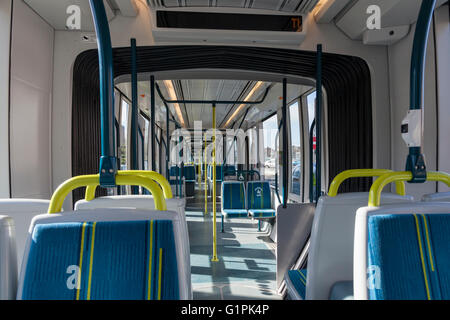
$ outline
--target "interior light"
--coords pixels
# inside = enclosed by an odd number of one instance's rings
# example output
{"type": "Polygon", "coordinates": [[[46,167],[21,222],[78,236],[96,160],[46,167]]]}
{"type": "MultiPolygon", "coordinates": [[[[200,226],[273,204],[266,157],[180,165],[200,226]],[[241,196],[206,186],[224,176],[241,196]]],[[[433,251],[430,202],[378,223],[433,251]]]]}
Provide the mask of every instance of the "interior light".
{"type": "MultiPolygon", "coordinates": [[[[176,94],[172,80],[165,80],[163,81],[167,89],[170,99],[171,100],[177,100],[177,98],[176,94]]],[[[182,127],[185,127],[185,125],[181,109],[178,103],[173,103],[175,110],[176,113],[182,127]]]]}
{"type": "MultiPolygon", "coordinates": [[[[245,101],[249,101],[255,93],[261,86],[263,83],[262,81],[258,81],[249,93],[244,100],[245,101]]],[[[246,105],[247,104],[241,104],[234,112],[230,118],[227,121],[224,126],[225,127],[227,127],[229,124],[239,113],[246,105]]]]}

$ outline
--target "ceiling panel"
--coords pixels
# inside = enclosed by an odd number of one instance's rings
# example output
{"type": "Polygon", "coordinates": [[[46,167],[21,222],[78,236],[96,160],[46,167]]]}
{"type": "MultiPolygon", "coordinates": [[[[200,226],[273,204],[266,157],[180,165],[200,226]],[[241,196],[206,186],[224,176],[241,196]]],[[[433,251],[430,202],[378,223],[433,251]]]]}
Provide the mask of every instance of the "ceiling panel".
{"type": "Polygon", "coordinates": [[[319,0],[246,0],[187,0],[183,1],[173,0],[146,0],[150,7],[157,8],[191,7],[207,7],[240,8],[246,8],[267,10],[288,12],[306,14],[310,12],[319,0]]]}
{"type": "MultiPolygon", "coordinates": [[[[177,98],[181,99],[183,94],[185,100],[227,100],[236,101],[245,99],[254,86],[255,81],[239,80],[216,80],[194,79],[188,79],[184,80],[176,80],[177,98]]],[[[253,106],[249,105],[245,106],[233,120],[232,122],[240,123],[247,108],[251,108],[244,123],[243,128],[251,126],[270,115],[281,107],[282,103],[282,85],[278,83],[265,82],[255,93],[250,99],[252,101],[260,100],[263,96],[267,87],[271,86],[270,90],[263,104],[253,106]]],[[[180,103],[180,107],[185,121],[189,118],[189,128],[194,128],[194,121],[202,121],[202,127],[207,129],[212,128],[212,108],[211,104],[186,104],[186,111],[184,105],[180,103]]],[[[138,81],[139,106],[145,113],[149,114],[150,98],[150,81],[138,81]]],[[[229,105],[218,105],[216,108],[216,123],[218,128],[222,126],[240,105],[232,104],[229,105]]],[[[312,87],[299,85],[288,85],[288,101],[291,101],[310,89],[312,87]]],[[[156,120],[161,126],[165,127],[165,107],[159,96],[156,96],[156,111],[155,109],[156,120]]],[[[126,96],[131,97],[131,84],[127,82],[116,85],[126,96]]],[[[169,95],[163,81],[159,80],[157,82],[164,97],[169,100],[169,95]]],[[[171,113],[177,120],[174,105],[169,103],[169,108],[171,113]]]]}

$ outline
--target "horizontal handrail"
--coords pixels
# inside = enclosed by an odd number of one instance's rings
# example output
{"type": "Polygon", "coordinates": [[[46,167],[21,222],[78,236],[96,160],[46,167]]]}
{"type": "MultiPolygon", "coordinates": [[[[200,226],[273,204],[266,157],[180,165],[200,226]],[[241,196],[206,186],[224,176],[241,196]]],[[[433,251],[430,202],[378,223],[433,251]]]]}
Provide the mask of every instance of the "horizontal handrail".
{"type": "MultiPolygon", "coordinates": [[[[412,180],[413,176],[412,172],[406,171],[401,172],[395,172],[387,173],[381,176],[375,181],[370,190],[369,195],[369,201],[368,205],[371,207],[378,207],[380,204],[381,193],[385,186],[390,183],[395,182],[401,182],[408,181],[412,180]]],[[[443,172],[433,172],[429,171],[431,172],[427,172],[427,181],[433,181],[442,182],[450,187],[450,174],[443,172]]]]}
{"type": "MultiPolygon", "coordinates": [[[[338,190],[341,184],[346,180],[350,178],[365,177],[378,177],[388,173],[392,173],[392,170],[384,169],[353,169],[351,170],[343,171],[334,178],[329,188],[328,196],[334,197],[338,194],[338,190]]],[[[396,184],[396,190],[398,194],[404,196],[405,194],[405,186],[403,182],[398,181],[396,184]]]]}
{"type": "MultiPolygon", "coordinates": [[[[60,213],[65,199],[70,192],[81,187],[90,187],[95,189],[100,183],[100,177],[99,173],[94,175],[86,175],[74,177],[67,180],[58,187],[53,194],[49,206],[48,213],[60,213]]],[[[120,170],[116,176],[116,185],[132,185],[141,186],[150,191],[154,198],[155,205],[155,209],[163,211],[167,209],[162,189],[160,187],[156,182],[140,175],[124,174],[120,170]]]]}
{"type": "MultiPolygon", "coordinates": [[[[164,176],[156,172],[152,171],[130,170],[124,171],[118,171],[122,175],[134,175],[132,176],[138,175],[148,179],[153,180],[159,183],[159,184],[162,189],[165,199],[169,199],[173,198],[173,196],[170,184],[164,176]]],[[[97,185],[93,186],[87,186],[85,196],[85,201],[92,201],[95,197],[95,193],[97,185]]]]}

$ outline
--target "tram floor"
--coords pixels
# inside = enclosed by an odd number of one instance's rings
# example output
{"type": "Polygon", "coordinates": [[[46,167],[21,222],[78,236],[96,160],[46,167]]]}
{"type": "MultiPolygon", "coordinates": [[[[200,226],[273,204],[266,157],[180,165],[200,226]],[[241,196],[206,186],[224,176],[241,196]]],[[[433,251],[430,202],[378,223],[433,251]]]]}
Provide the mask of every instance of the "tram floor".
{"type": "Polygon", "coordinates": [[[213,217],[211,200],[209,201],[208,214],[204,214],[204,198],[199,196],[187,200],[186,213],[190,239],[191,261],[191,272],[194,300],[254,300],[281,299],[281,296],[276,293],[276,260],[273,243],[270,239],[267,232],[258,232],[258,223],[248,218],[233,219],[225,222],[224,234],[221,230],[220,198],[218,202],[216,226],[217,234],[217,250],[218,262],[212,262],[213,252],[213,217]]]}

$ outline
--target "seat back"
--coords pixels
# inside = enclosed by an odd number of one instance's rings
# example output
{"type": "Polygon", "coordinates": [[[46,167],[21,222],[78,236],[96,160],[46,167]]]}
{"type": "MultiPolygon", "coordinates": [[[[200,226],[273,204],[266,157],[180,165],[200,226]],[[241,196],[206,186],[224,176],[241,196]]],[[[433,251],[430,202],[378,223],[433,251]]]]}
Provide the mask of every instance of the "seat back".
{"type": "MultiPolygon", "coordinates": [[[[154,208],[154,200],[152,195],[124,195],[122,196],[109,196],[96,198],[91,201],[81,200],[77,201],[75,205],[75,211],[80,210],[107,209],[108,208],[131,208],[139,210],[150,210],[154,208]]],[[[167,210],[176,212],[181,220],[181,227],[179,231],[179,235],[182,240],[181,242],[181,246],[183,254],[183,258],[180,262],[180,266],[184,269],[185,281],[188,287],[191,288],[190,254],[190,246],[187,221],[186,222],[185,207],[185,199],[175,198],[166,199],[167,210]]]]}
{"type": "Polygon", "coordinates": [[[410,204],[400,204],[377,207],[366,207],[358,209],[355,223],[354,290],[356,299],[417,300],[450,299],[450,203],[433,203],[417,202],[410,204]]]}
{"type": "Polygon", "coordinates": [[[185,181],[195,181],[195,174],[196,174],[195,170],[195,166],[184,166],[183,175],[184,173],[185,181]]]}
{"type": "MultiPolygon", "coordinates": [[[[216,182],[218,182],[222,181],[222,174],[223,166],[221,165],[216,165],[216,182]]],[[[213,179],[213,167],[214,166],[210,165],[208,167],[208,178],[211,182],[213,179]]]]}
{"type": "Polygon", "coordinates": [[[8,300],[15,299],[15,297],[17,286],[17,258],[15,238],[14,220],[8,216],[0,215],[0,300],[8,300]]]}
{"type": "Polygon", "coordinates": [[[450,192],[443,192],[439,193],[436,193],[424,195],[422,198],[422,201],[427,202],[437,201],[442,202],[450,202],[450,192]]]}
{"type": "Polygon", "coordinates": [[[170,172],[170,176],[175,176],[180,175],[180,167],[176,166],[171,166],[170,169],[169,174],[170,172]]]}
{"type": "Polygon", "coordinates": [[[245,190],[243,182],[231,181],[226,181],[222,183],[222,201],[221,203],[222,209],[246,209],[245,198],[245,190]]]}
{"type": "Polygon", "coordinates": [[[10,217],[14,220],[16,238],[17,256],[17,264],[20,268],[25,247],[26,241],[28,237],[28,229],[34,216],[45,213],[47,212],[50,200],[26,199],[0,199],[0,215],[6,215],[10,217]]]}
{"type": "Polygon", "coordinates": [[[247,201],[248,209],[272,209],[271,191],[269,182],[265,181],[252,181],[247,183],[247,201]]]}
{"type": "Polygon", "coordinates": [[[171,211],[158,211],[126,209],[98,209],[96,210],[82,210],[60,214],[46,214],[35,217],[30,227],[30,235],[27,244],[19,282],[17,299],[68,299],[72,300],[97,299],[185,299],[189,297],[188,288],[184,282],[185,276],[178,263],[182,260],[181,239],[178,235],[182,226],[178,214],[171,211]]]}
{"type": "MultiPolygon", "coordinates": [[[[353,252],[354,230],[354,222],[357,209],[367,205],[369,195],[367,191],[366,192],[352,193],[338,194],[336,197],[324,196],[320,198],[315,212],[312,226],[308,259],[308,272],[306,292],[306,299],[311,300],[317,299],[324,300],[329,299],[330,295],[331,289],[335,283],[343,281],[351,281],[353,277],[353,252]]],[[[412,197],[401,196],[387,193],[382,196],[383,203],[396,203],[408,201],[412,201],[412,197]]]]}

